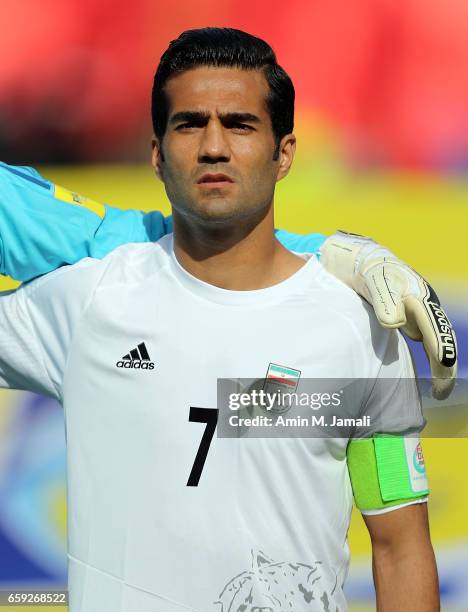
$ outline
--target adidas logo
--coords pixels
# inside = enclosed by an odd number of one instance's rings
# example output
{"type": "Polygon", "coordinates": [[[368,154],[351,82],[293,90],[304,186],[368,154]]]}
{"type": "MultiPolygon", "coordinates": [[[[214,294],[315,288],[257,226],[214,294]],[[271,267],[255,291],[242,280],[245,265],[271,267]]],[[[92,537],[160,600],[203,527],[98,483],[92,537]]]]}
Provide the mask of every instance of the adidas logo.
{"type": "Polygon", "coordinates": [[[153,370],[155,366],[154,362],[152,362],[149,355],[144,342],[142,342],[135,348],[125,355],[116,364],[117,368],[134,369],[153,370]]]}

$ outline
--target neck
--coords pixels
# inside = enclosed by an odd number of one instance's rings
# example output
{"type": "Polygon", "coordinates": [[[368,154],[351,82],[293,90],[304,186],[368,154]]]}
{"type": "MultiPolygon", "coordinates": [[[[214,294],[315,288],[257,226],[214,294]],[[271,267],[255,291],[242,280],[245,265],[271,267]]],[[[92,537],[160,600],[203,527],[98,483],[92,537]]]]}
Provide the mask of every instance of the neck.
{"type": "Polygon", "coordinates": [[[254,216],[220,225],[196,221],[192,218],[188,219],[173,210],[174,236],[174,250],[178,261],[189,273],[203,281],[218,287],[231,290],[251,290],[269,287],[286,279],[304,265],[304,260],[296,256],[283,247],[275,238],[274,232],[273,207],[257,212],[254,216]]]}

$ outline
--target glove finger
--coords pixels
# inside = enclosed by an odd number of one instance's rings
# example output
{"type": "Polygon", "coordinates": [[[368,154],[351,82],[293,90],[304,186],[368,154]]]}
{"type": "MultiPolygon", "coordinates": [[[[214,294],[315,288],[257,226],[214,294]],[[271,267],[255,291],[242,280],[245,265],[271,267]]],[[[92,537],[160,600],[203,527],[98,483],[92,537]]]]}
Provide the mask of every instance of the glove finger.
{"type": "Polygon", "coordinates": [[[423,341],[427,351],[432,358],[443,366],[450,368],[456,364],[457,358],[457,349],[456,336],[451,323],[443,309],[433,289],[424,281],[421,282],[422,294],[422,300],[410,294],[404,301],[408,319],[413,327],[415,323],[419,328],[423,337],[423,341]]]}
{"type": "Polygon", "coordinates": [[[402,296],[403,288],[399,280],[388,268],[384,263],[373,267],[365,273],[364,277],[367,296],[368,301],[372,304],[377,318],[381,325],[388,328],[398,328],[403,326],[406,322],[405,308],[403,303],[402,296]]]}
{"type": "Polygon", "coordinates": [[[439,303],[430,300],[431,293],[428,285],[424,282],[426,294],[422,301],[411,294],[404,300],[408,321],[405,332],[409,327],[414,334],[418,328],[422,338],[423,344],[430,363],[432,379],[432,386],[433,396],[438,399],[445,399],[450,393],[455,383],[456,373],[456,337],[449,321],[439,303]]]}
{"type": "Polygon", "coordinates": [[[450,367],[445,367],[438,362],[430,359],[432,382],[432,394],[435,399],[441,400],[445,399],[449,396],[455,385],[456,379],[456,374],[457,370],[456,366],[450,367]]]}

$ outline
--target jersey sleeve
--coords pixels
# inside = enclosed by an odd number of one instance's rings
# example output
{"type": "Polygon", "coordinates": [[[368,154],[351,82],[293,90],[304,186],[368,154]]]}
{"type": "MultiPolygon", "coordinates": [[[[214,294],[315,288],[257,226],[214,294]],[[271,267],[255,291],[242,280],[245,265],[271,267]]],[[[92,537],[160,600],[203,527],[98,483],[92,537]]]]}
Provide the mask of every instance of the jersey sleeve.
{"type": "Polygon", "coordinates": [[[276,229],[275,232],[276,237],[283,246],[289,250],[301,253],[313,253],[319,256],[319,250],[321,246],[326,240],[327,236],[319,233],[312,233],[303,235],[301,234],[297,234],[281,229],[276,229]]]}
{"type": "Polygon", "coordinates": [[[61,400],[63,379],[69,352],[74,334],[81,318],[91,300],[100,278],[106,265],[106,261],[99,261],[88,258],[73,266],[68,266],[23,285],[15,291],[0,293],[0,386],[8,388],[37,392],[61,400]]]}
{"type": "Polygon", "coordinates": [[[153,242],[157,241],[165,235],[172,232],[172,216],[165,217],[158,211],[152,211],[148,213],[133,209],[123,210],[106,205],[105,215],[99,227],[89,243],[89,251],[88,255],[94,258],[102,258],[119,246],[128,243],[134,243],[153,242]]]}
{"type": "Polygon", "coordinates": [[[376,377],[368,381],[370,390],[362,408],[361,417],[367,417],[367,422],[356,430],[348,445],[347,454],[348,467],[356,505],[363,514],[378,514],[394,510],[412,504],[426,501],[429,491],[420,434],[426,422],[424,418],[411,355],[403,336],[394,329],[380,334],[385,340],[385,347],[378,356],[381,363],[376,377]]]}
{"type": "Polygon", "coordinates": [[[171,219],[167,219],[158,211],[147,213],[137,210],[123,210],[102,204],[61,187],[45,179],[33,168],[13,166],[0,162],[0,273],[21,281],[26,281],[51,271],[65,264],[72,264],[88,256],[101,258],[120,245],[132,242],[156,241],[171,230],[171,219]]]}

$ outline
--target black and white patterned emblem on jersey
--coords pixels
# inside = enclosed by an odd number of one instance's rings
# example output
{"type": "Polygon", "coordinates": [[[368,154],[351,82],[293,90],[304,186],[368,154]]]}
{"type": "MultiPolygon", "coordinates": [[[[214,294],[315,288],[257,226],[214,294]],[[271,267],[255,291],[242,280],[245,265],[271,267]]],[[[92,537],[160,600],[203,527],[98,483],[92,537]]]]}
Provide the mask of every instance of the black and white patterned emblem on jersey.
{"type": "Polygon", "coordinates": [[[143,341],[135,348],[131,350],[126,354],[116,363],[116,367],[121,368],[130,369],[153,370],[155,366],[154,362],[152,362],[145,344],[143,341]]]}
{"type": "Polygon", "coordinates": [[[336,573],[318,560],[309,564],[284,561],[275,561],[259,550],[252,550],[252,561],[250,569],[239,574],[227,583],[214,604],[220,606],[219,612],[340,612],[338,606],[333,603],[335,591],[338,583],[336,573]]]}

